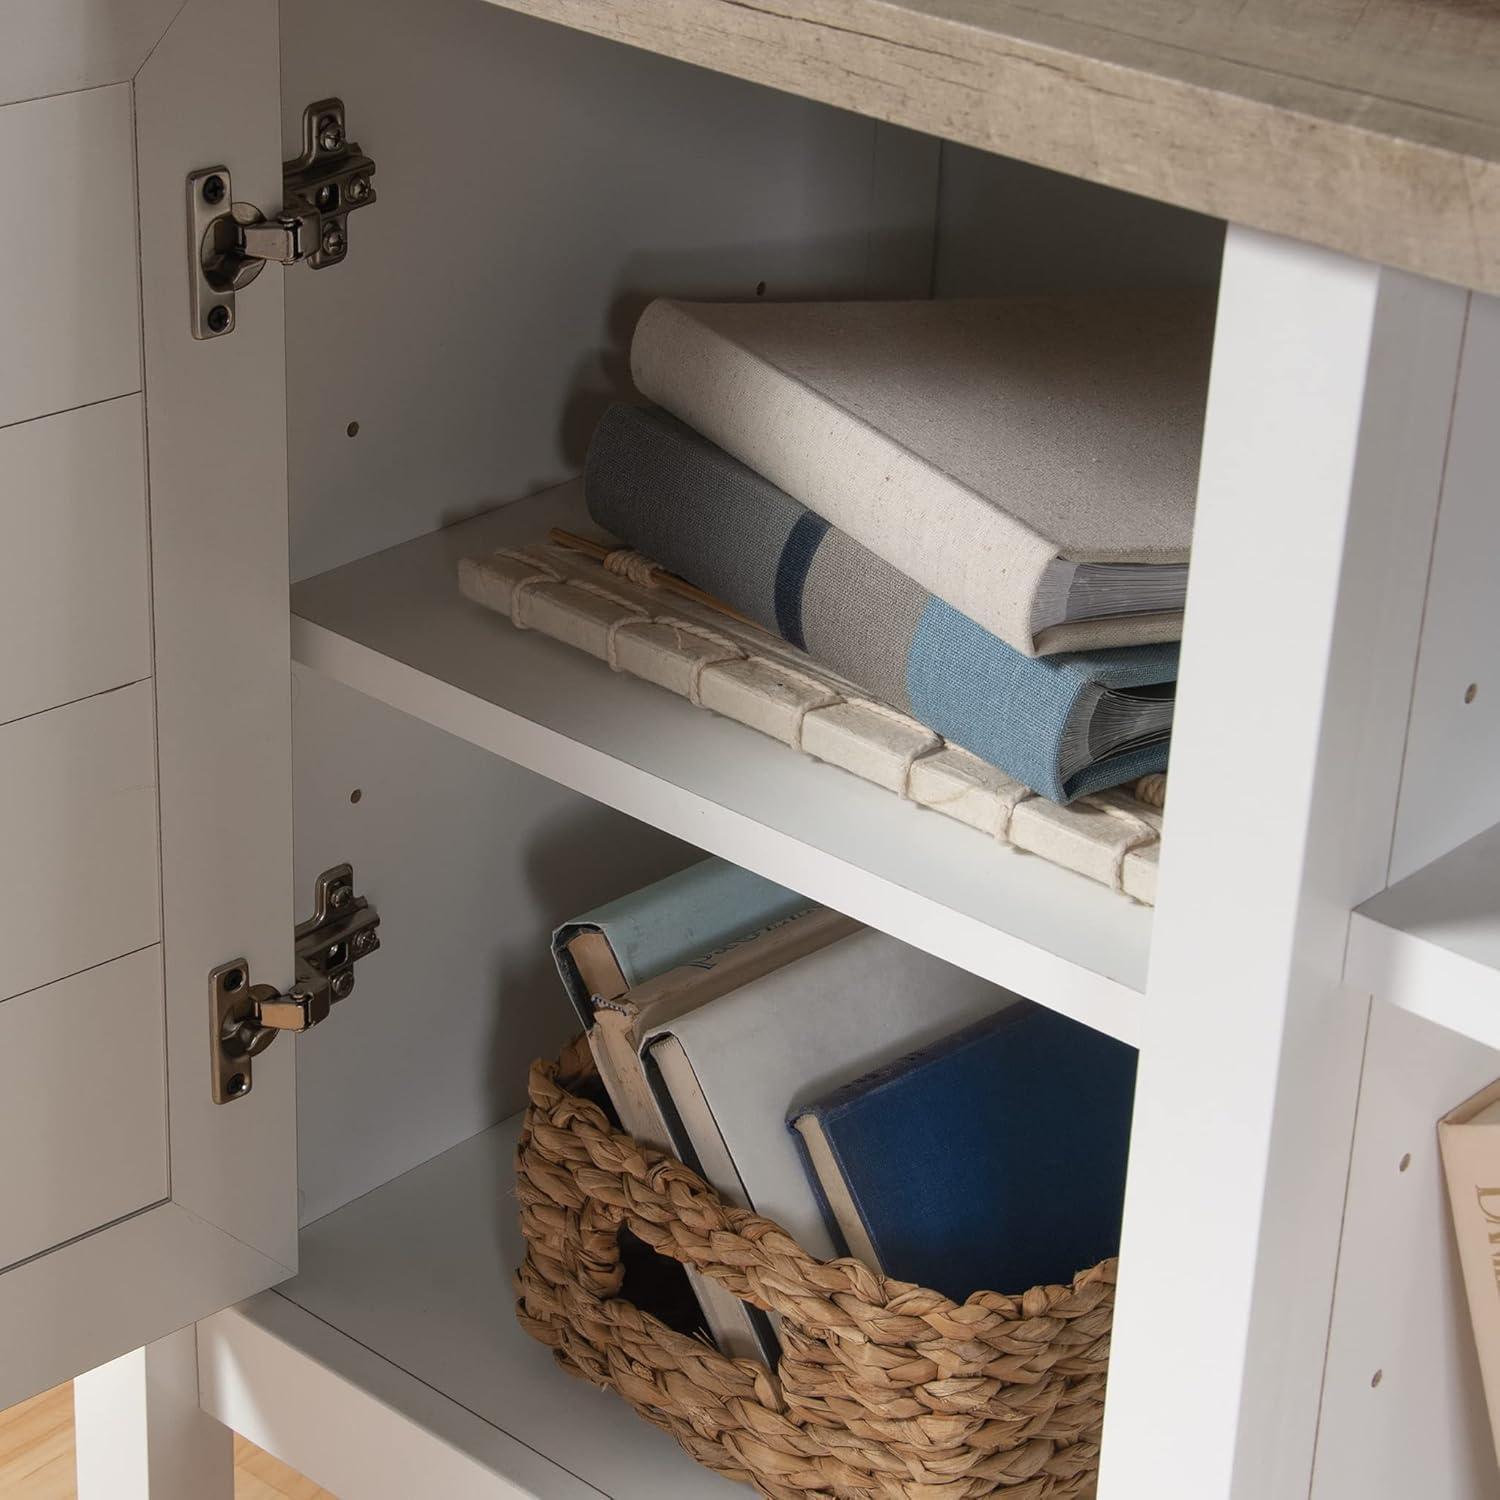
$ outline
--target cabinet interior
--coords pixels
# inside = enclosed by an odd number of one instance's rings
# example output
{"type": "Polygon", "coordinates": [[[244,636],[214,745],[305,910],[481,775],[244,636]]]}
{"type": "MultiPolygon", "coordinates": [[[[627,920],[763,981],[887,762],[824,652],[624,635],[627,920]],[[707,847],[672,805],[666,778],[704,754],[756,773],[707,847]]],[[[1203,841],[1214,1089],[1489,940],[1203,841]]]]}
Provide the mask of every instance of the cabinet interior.
{"type": "MultiPolygon", "coordinates": [[[[348,261],[332,272],[286,276],[290,567],[303,580],[543,490],[576,475],[595,418],[628,387],[628,339],[636,316],[652,297],[952,297],[1077,288],[1216,284],[1223,223],[930,138],[469,0],[302,0],[281,10],[284,151],[294,156],[308,101],[336,93],[345,100],[350,133],[377,162],[378,204],[352,218],[348,261]]],[[[435,1183],[451,1179],[453,1212],[502,1235],[509,1214],[508,1151],[473,1139],[521,1109],[530,1059],[556,1051],[571,1028],[548,953],[548,933],[558,921],[699,858],[699,850],[637,820],[300,665],[293,667],[295,889],[300,902],[320,870],[346,859],[382,913],[382,951],[360,967],[354,995],[297,1046],[302,1276],[288,1294],[368,1344],[375,1337],[337,1320],[373,1306],[383,1256],[391,1284],[414,1289],[415,1308],[456,1315],[450,1292],[457,1272],[407,1263],[371,1240],[369,1267],[350,1268],[365,1239],[386,1240],[401,1214],[354,1201],[389,1183],[416,1223],[442,1216],[435,1183]],[[393,1180],[468,1141],[432,1176],[393,1180]]],[[[396,1362],[429,1383],[441,1384],[442,1329],[406,1332],[418,1351],[396,1362]]],[[[480,1411],[484,1391],[506,1387],[471,1349],[464,1370],[474,1390],[454,1397],[480,1411]]],[[[503,1271],[492,1274],[496,1301],[472,1312],[514,1330],[503,1271]]],[[[604,1400],[555,1372],[535,1347],[534,1366],[573,1402],[604,1400]]],[[[655,1492],[705,1493],[711,1477],[689,1470],[655,1492]]],[[[672,1448],[621,1409],[621,1430],[672,1448]]]]}

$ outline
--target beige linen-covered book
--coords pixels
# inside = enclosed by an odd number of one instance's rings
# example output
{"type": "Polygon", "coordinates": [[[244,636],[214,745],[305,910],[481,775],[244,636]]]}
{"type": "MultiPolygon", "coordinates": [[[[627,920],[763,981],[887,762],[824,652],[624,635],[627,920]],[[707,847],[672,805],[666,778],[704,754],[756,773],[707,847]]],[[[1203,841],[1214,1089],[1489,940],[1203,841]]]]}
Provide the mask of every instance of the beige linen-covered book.
{"type": "Polygon", "coordinates": [[[1454,1228],[1496,1450],[1500,1456],[1500,1081],[1496,1081],[1443,1118],[1439,1125],[1439,1137],[1454,1228]]]}
{"type": "Polygon", "coordinates": [[[631,345],[632,376],[641,393],[1025,656],[1180,639],[1214,317],[1211,292],[1116,292],[1011,299],[718,304],[657,300],[641,316],[631,345]]]}

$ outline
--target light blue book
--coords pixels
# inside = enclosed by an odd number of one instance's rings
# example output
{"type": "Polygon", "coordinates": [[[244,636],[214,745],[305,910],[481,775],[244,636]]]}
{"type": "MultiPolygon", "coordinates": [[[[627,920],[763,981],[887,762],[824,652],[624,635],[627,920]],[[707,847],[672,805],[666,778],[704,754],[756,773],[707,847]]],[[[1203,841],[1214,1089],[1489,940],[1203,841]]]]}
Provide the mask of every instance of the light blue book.
{"type": "MultiPolygon", "coordinates": [[[[595,1027],[595,1002],[618,1001],[632,989],[685,966],[711,970],[722,951],[812,910],[814,904],[805,897],[717,858],[710,858],[560,925],[553,934],[553,953],[564,987],[584,1029],[595,1027]]],[[[724,1353],[775,1362],[776,1344],[765,1317],[707,1278],[686,1267],[687,1279],[701,1307],[705,1324],[724,1353]]],[[[643,1139],[654,1139],[643,1120],[634,1122],[617,1084],[608,1089],[620,1121],[643,1139]]],[[[627,1281],[657,1258],[635,1256],[626,1244],[627,1281]]],[[[638,1281],[648,1299],[663,1295],[662,1271],[655,1266],[649,1291],[638,1281]]]]}
{"type": "Polygon", "coordinates": [[[812,907],[808,898],[722,860],[709,858],[560,925],[553,934],[552,949],[562,982],[585,1029],[593,1023],[593,999],[613,1000],[630,988],[812,907]]]}

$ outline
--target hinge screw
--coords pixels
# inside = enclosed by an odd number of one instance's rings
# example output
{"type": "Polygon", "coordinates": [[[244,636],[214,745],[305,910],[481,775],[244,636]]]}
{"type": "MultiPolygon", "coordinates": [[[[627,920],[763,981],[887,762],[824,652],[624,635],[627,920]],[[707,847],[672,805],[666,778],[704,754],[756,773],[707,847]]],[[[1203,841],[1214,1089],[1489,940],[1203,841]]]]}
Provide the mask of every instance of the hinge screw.
{"type": "Polygon", "coordinates": [[[344,235],[336,225],[330,225],[323,234],[321,244],[323,252],[330,257],[336,257],[344,254],[345,244],[344,235]]]}
{"type": "Polygon", "coordinates": [[[232,317],[226,305],[218,304],[209,310],[205,320],[208,328],[213,334],[221,334],[228,331],[232,323],[232,317]]]}
{"type": "Polygon", "coordinates": [[[330,982],[331,994],[335,1000],[341,1000],[348,997],[355,986],[355,975],[349,971],[344,971],[333,976],[330,982]]]}
{"type": "Polygon", "coordinates": [[[355,934],[353,941],[353,954],[356,959],[366,956],[379,947],[379,935],[372,929],[367,929],[355,934]]]}
{"type": "Polygon", "coordinates": [[[333,886],[329,894],[329,906],[335,910],[342,910],[348,906],[352,899],[352,888],[346,884],[333,886]]]}
{"type": "Polygon", "coordinates": [[[350,200],[355,203],[361,203],[368,197],[370,190],[370,183],[368,178],[364,176],[355,176],[350,179],[347,185],[347,193],[350,200]]]}
{"type": "Polygon", "coordinates": [[[214,174],[206,178],[202,183],[201,192],[204,201],[211,205],[216,205],[224,199],[226,190],[224,181],[221,176],[214,174]]]}
{"type": "Polygon", "coordinates": [[[344,142],[343,130],[336,116],[328,115],[319,120],[318,133],[318,143],[321,149],[327,152],[336,152],[343,148],[344,142]]]}

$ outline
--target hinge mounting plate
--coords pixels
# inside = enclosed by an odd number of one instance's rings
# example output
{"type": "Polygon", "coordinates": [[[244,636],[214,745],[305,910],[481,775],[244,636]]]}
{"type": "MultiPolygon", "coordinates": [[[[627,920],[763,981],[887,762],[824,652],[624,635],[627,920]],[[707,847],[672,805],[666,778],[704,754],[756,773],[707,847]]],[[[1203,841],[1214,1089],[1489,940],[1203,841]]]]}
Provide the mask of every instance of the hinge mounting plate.
{"type": "Polygon", "coordinates": [[[222,165],[190,172],[187,180],[193,337],[202,340],[224,336],[236,326],[236,293],[256,278],[266,263],[306,264],[317,270],[343,262],[348,252],[347,225],[349,213],[377,201],[372,182],[376,163],[347,138],[343,101],[331,97],[308,106],[304,112],[303,149],[299,156],[283,163],[281,207],[269,217],[251,204],[234,201],[230,171],[222,165]]]}
{"type": "Polygon", "coordinates": [[[285,993],[268,984],[252,984],[249,965],[242,957],[217,966],[209,975],[213,1098],[220,1105],[244,1097],[253,1088],[253,1058],[265,1050],[281,1031],[302,1032],[326,1019],[333,1004],[347,997],[354,988],[353,964],[379,949],[379,914],[366,898],[356,895],[352,867],[346,863],[322,872],[315,883],[314,914],[295,928],[296,978],[285,993]]]}

